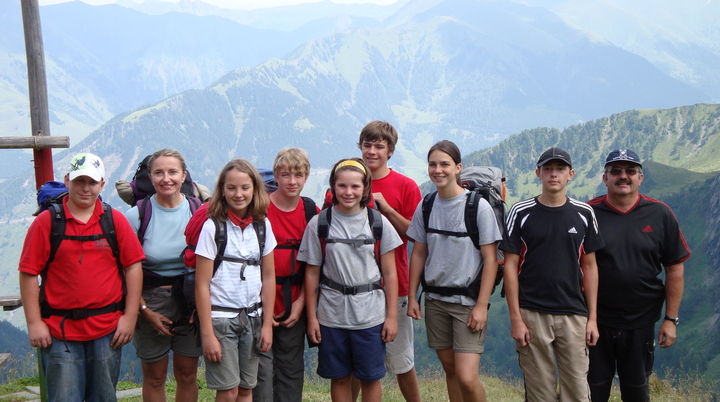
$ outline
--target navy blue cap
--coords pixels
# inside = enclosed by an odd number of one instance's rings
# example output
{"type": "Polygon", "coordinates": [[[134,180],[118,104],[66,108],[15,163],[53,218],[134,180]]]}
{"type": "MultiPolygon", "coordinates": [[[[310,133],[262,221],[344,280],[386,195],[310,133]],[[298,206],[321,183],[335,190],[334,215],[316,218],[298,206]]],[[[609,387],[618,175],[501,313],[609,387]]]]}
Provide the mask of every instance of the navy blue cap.
{"type": "Polygon", "coordinates": [[[615,162],[629,162],[634,163],[642,167],[640,159],[636,153],[631,150],[627,149],[619,149],[611,152],[607,155],[605,166],[610,163],[615,162]]]}
{"type": "Polygon", "coordinates": [[[570,155],[564,150],[560,148],[556,147],[552,147],[543,153],[539,159],[537,163],[538,168],[553,160],[558,160],[567,164],[572,168],[572,164],[570,155]]]}

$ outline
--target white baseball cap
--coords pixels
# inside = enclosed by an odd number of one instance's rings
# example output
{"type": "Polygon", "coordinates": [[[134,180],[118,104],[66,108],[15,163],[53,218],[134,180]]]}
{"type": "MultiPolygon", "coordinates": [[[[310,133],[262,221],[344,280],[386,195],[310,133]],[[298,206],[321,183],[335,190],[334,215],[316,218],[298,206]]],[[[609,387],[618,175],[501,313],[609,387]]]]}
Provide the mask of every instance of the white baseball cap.
{"type": "Polygon", "coordinates": [[[80,176],[87,176],[96,181],[102,181],[105,175],[105,169],[102,160],[96,155],[89,153],[82,153],[73,157],[70,162],[69,179],[72,180],[80,176]]]}

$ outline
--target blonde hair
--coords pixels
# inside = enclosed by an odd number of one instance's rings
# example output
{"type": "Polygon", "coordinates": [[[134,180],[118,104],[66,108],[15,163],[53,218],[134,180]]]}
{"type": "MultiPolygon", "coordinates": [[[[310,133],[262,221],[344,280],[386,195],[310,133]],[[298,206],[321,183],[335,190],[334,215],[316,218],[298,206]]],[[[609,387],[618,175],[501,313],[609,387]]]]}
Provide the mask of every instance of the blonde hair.
{"type": "Polygon", "coordinates": [[[242,159],[234,159],[227,163],[220,173],[208,209],[208,215],[213,217],[223,222],[227,221],[228,213],[228,205],[223,193],[228,173],[234,170],[248,175],[253,183],[253,195],[252,200],[248,206],[248,211],[252,216],[254,221],[261,221],[265,219],[270,201],[266,193],[264,183],[260,175],[253,165],[247,161],[242,159]]]}
{"type": "Polygon", "coordinates": [[[152,172],[152,167],[155,161],[160,157],[174,157],[179,161],[182,168],[183,172],[187,172],[186,162],[182,155],[176,150],[170,149],[165,148],[157,151],[152,154],[148,161],[148,169],[152,172]]]}
{"type": "Polygon", "coordinates": [[[310,165],[308,153],[304,149],[298,148],[282,148],[277,154],[273,166],[273,172],[276,177],[279,173],[281,168],[285,167],[289,172],[300,172],[306,176],[309,175],[310,169],[310,165]]]}

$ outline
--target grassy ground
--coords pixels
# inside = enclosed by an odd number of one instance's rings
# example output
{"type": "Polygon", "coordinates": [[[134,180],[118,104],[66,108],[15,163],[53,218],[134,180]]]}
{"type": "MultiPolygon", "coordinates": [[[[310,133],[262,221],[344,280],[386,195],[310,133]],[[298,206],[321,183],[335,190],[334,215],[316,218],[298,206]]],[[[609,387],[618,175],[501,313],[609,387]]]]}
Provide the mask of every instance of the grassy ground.
{"type": "MultiPolygon", "coordinates": [[[[720,394],[711,391],[712,385],[704,382],[697,376],[688,375],[676,376],[671,373],[666,373],[667,380],[661,380],[654,376],[651,379],[651,397],[654,402],[703,402],[714,401],[720,394]],[[672,386],[673,382],[682,386],[672,386]]],[[[519,381],[512,379],[501,379],[494,377],[480,376],[486,390],[488,401],[499,402],[519,402],[523,400],[523,392],[522,385],[519,381]]],[[[439,372],[420,379],[420,387],[423,401],[430,402],[447,401],[444,378],[439,372]]],[[[330,388],[329,381],[317,378],[306,380],[303,401],[314,402],[321,402],[330,401],[330,388]]],[[[25,386],[32,385],[37,385],[37,378],[24,378],[10,384],[0,386],[0,401],[7,402],[12,400],[1,396],[24,390],[25,386]]],[[[393,379],[389,376],[383,380],[383,401],[390,402],[402,402],[403,398],[393,379]]],[[[215,392],[204,388],[201,380],[200,401],[214,401],[215,392]]],[[[169,381],[167,387],[168,401],[174,402],[175,382],[169,381]]],[[[138,384],[126,383],[120,383],[118,389],[138,388],[138,384]]],[[[619,391],[615,389],[609,401],[614,402],[620,402],[619,391]]],[[[142,402],[140,397],[122,399],[123,402],[142,402]]]]}

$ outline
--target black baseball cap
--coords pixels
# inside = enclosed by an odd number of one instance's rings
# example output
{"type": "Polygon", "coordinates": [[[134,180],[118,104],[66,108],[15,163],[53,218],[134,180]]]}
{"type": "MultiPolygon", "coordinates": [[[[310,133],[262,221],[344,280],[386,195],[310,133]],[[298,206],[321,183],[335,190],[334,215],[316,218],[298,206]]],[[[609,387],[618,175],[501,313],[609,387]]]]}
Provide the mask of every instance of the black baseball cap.
{"type": "Polygon", "coordinates": [[[572,164],[570,155],[564,150],[560,148],[556,147],[552,147],[544,152],[540,157],[537,163],[538,168],[553,160],[558,160],[565,163],[572,168],[572,164]]]}
{"type": "Polygon", "coordinates": [[[611,152],[607,155],[605,166],[610,163],[619,161],[628,162],[634,163],[642,167],[640,159],[636,153],[631,150],[627,149],[619,149],[611,152]]]}

